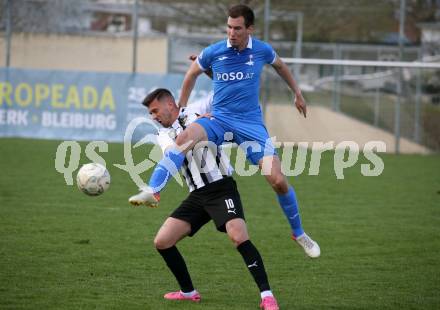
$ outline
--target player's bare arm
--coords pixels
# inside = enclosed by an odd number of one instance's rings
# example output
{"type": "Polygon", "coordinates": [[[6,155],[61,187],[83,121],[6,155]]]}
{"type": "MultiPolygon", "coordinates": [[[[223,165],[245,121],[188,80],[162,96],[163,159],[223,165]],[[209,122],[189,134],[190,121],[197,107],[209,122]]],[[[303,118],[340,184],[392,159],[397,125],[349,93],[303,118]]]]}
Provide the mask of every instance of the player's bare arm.
{"type": "Polygon", "coordinates": [[[181,93],[178,104],[179,107],[186,107],[189,98],[192,90],[193,89],[196,82],[197,77],[203,72],[196,61],[194,61],[191,65],[186,74],[182,85],[181,93]]]}
{"type": "Polygon", "coordinates": [[[272,65],[273,67],[277,72],[284,80],[292,90],[294,92],[295,96],[295,104],[298,111],[306,117],[307,111],[306,103],[305,100],[302,95],[301,91],[295,81],[287,65],[277,56],[275,61],[272,65]]]}
{"type": "MultiPolygon", "coordinates": [[[[209,69],[203,72],[211,79],[213,78],[213,74],[211,69],[209,69]]],[[[197,55],[195,55],[193,54],[189,56],[189,60],[194,61],[197,59],[197,55]]]]}

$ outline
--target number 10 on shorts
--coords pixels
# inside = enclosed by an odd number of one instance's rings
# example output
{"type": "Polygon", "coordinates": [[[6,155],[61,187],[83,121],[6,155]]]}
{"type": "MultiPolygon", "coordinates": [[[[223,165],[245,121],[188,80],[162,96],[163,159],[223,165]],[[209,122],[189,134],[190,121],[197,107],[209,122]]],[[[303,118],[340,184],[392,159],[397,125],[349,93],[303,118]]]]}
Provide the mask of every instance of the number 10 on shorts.
{"type": "Polygon", "coordinates": [[[230,213],[236,214],[236,212],[233,200],[231,199],[225,199],[226,206],[227,208],[227,212],[230,213]]]}

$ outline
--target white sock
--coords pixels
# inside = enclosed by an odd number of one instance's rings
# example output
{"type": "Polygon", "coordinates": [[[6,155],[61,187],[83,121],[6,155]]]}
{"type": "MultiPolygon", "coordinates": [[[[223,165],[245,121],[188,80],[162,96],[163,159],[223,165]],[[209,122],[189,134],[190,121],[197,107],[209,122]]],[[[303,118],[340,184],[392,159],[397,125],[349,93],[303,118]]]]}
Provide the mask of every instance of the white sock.
{"type": "Polygon", "coordinates": [[[190,297],[194,296],[197,292],[198,291],[194,290],[191,292],[186,292],[186,293],[181,291],[181,294],[186,297],[190,297]]]}
{"type": "Polygon", "coordinates": [[[267,290],[262,292],[261,293],[261,299],[266,298],[264,297],[269,297],[269,296],[273,297],[273,295],[271,291],[272,290],[267,290]]]}

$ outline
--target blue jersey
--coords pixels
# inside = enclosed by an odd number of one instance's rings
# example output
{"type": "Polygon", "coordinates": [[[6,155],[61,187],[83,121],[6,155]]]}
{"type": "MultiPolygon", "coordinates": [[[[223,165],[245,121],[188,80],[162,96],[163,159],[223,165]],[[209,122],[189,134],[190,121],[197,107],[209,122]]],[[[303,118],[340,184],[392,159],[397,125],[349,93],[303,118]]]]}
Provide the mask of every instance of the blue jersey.
{"type": "Polygon", "coordinates": [[[262,70],[265,64],[272,64],[276,58],[276,53],[270,45],[262,41],[249,37],[248,45],[244,50],[240,51],[230,45],[229,40],[224,40],[213,44],[204,49],[199,55],[197,60],[200,67],[203,70],[211,69],[213,73],[213,83],[214,95],[212,111],[212,116],[217,117],[224,116],[228,118],[243,119],[257,119],[261,120],[261,109],[259,103],[259,94],[260,78],[262,70]]]}

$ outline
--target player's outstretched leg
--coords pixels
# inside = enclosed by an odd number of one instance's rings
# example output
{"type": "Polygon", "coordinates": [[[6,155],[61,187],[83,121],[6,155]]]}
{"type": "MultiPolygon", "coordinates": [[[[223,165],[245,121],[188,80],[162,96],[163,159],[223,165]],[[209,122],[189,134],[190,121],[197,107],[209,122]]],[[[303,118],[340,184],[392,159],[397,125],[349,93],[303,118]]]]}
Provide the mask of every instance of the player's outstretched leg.
{"type": "Polygon", "coordinates": [[[149,185],[152,189],[154,193],[158,193],[165,187],[171,176],[177,174],[183,164],[185,158],[185,154],[177,148],[173,148],[165,151],[164,157],[156,166],[150,178],[149,185]]]}
{"type": "Polygon", "coordinates": [[[150,187],[146,186],[142,188],[141,188],[139,193],[130,197],[129,199],[129,203],[135,206],[145,205],[149,207],[154,208],[158,206],[159,204],[160,198],[160,194],[158,193],[154,193],[154,192],[150,187]]]}
{"type": "MultiPolygon", "coordinates": [[[[194,147],[198,142],[207,140],[207,135],[204,128],[200,125],[195,123],[192,123],[181,133],[176,137],[176,145],[170,146],[165,150],[163,159],[156,165],[146,188],[150,190],[155,194],[157,199],[159,193],[166,185],[172,176],[178,173],[184,162],[186,152],[194,147]]],[[[150,193],[142,195],[143,188],[140,194],[133,196],[128,200],[134,205],[143,204],[150,206],[149,201],[145,201],[144,197],[150,200],[150,193]]],[[[158,200],[156,204],[157,207],[158,200]]]]}
{"type": "Polygon", "coordinates": [[[141,205],[145,205],[151,207],[157,207],[159,203],[160,199],[160,191],[165,187],[171,176],[176,174],[182,166],[185,157],[184,153],[180,151],[176,148],[169,150],[165,152],[164,157],[156,166],[150,178],[149,185],[141,188],[139,193],[130,197],[129,202],[133,205],[137,206],[141,205]]]}

